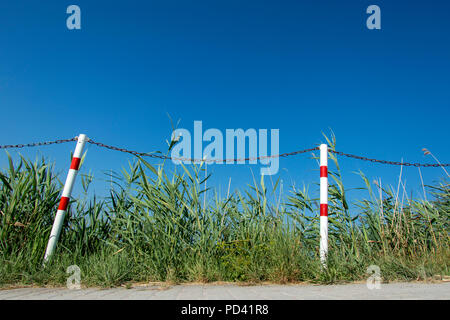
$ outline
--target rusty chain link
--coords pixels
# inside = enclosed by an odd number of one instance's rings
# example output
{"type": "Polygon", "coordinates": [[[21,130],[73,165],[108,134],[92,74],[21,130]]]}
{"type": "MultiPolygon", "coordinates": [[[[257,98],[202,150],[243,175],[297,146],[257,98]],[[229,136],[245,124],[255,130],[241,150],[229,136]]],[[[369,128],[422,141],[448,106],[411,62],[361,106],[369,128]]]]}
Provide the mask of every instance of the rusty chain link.
{"type": "MultiPolygon", "coordinates": [[[[178,157],[171,157],[166,155],[151,153],[147,153],[135,151],[104,144],[88,138],[87,142],[96,146],[122,152],[131,154],[136,156],[156,158],[166,160],[172,160],[197,163],[201,162],[210,163],[221,163],[253,161],[279,157],[286,157],[319,150],[319,147],[316,147],[302,150],[276,155],[244,158],[216,160],[217,159],[199,159],[178,157]]],[[[365,161],[367,161],[384,164],[420,167],[449,167],[450,164],[412,163],[391,161],[381,160],[359,156],[338,151],[329,148],[329,152],[338,155],[365,161]]],[[[7,145],[0,145],[0,149],[17,148],[31,147],[65,143],[78,140],[76,136],[74,138],[43,142],[25,144],[7,145]]]]}

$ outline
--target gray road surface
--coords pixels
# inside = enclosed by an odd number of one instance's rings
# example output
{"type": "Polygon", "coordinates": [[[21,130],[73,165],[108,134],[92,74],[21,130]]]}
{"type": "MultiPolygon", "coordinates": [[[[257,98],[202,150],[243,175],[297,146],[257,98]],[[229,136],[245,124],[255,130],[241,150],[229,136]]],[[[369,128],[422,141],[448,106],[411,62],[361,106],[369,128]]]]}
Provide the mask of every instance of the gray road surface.
{"type": "Polygon", "coordinates": [[[129,289],[125,288],[102,289],[96,288],[71,289],[63,288],[28,288],[6,289],[0,290],[0,300],[10,299],[57,300],[102,300],[117,299],[162,300],[166,299],[173,300],[215,300],[219,299],[230,300],[287,300],[296,299],[300,300],[335,299],[353,299],[357,300],[376,299],[450,299],[450,282],[444,283],[399,283],[381,284],[381,288],[369,290],[366,284],[324,285],[259,285],[255,286],[221,285],[208,284],[202,285],[176,285],[172,286],[150,285],[136,286],[129,289]]]}

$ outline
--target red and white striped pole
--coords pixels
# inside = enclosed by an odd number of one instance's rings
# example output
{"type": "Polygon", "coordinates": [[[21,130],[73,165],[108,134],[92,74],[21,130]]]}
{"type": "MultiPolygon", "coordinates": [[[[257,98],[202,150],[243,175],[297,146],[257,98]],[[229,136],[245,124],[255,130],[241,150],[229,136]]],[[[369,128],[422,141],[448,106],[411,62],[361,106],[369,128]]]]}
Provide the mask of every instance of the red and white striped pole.
{"type": "Polygon", "coordinates": [[[326,263],[328,251],[328,169],[327,165],[328,161],[328,148],[326,144],[321,144],[320,147],[320,258],[323,266],[326,267],[326,263]]]}
{"type": "Polygon", "coordinates": [[[57,212],[55,218],[46,250],[44,258],[44,264],[47,262],[53,253],[60,235],[61,229],[64,221],[65,215],[70,198],[72,190],[75,180],[80,164],[82,153],[85,143],[87,139],[85,134],[79,134],[77,144],[75,149],[68,174],[66,180],[57,212]]]}

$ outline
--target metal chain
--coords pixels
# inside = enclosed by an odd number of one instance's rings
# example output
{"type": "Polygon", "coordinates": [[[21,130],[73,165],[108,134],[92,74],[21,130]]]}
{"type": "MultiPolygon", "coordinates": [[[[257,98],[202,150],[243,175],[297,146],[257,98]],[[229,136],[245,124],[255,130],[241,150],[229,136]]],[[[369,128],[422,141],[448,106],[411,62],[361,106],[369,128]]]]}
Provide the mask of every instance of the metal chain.
{"type": "Polygon", "coordinates": [[[41,142],[25,144],[7,145],[0,145],[0,149],[18,148],[31,147],[40,146],[44,146],[48,145],[65,143],[75,141],[77,140],[77,137],[73,137],[75,138],[66,139],[62,139],[53,141],[41,142]]]}
{"type": "MultiPolygon", "coordinates": [[[[282,157],[286,157],[319,150],[319,147],[316,147],[302,150],[276,155],[244,158],[219,160],[211,159],[199,159],[179,157],[171,157],[166,155],[140,152],[126,149],[104,144],[90,139],[87,142],[100,147],[131,154],[136,156],[156,158],[166,160],[173,160],[198,163],[203,162],[207,163],[238,162],[253,161],[272,158],[282,157]]],[[[424,164],[418,163],[411,163],[390,161],[374,159],[355,155],[329,149],[329,152],[339,155],[360,160],[384,164],[420,167],[449,167],[450,164],[432,164],[428,163],[424,164]]],[[[18,148],[42,146],[65,143],[78,140],[76,136],[74,138],[43,142],[25,144],[7,145],[0,145],[0,149],[18,148]]]]}
{"type": "Polygon", "coordinates": [[[333,150],[330,149],[329,152],[342,156],[358,159],[360,160],[373,162],[392,165],[412,166],[417,167],[446,167],[450,166],[450,164],[434,164],[426,163],[428,164],[414,163],[398,162],[394,161],[390,161],[374,159],[345,153],[339,151],[333,150]]]}
{"type": "Polygon", "coordinates": [[[139,152],[131,150],[126,149],[104,144],[99,142],[95,142],[95,141],[89,138],[87,142],[100,147],[106,148],[112,150],[128,153],[129,153],[136,156],[145,156],[149,157],[162,159],[169,160],[172,158],[164,155],[160,155],[156,154],[139,152]]]}
{"type": "Polygon", "coordinates": [[[289,156],[308,152],[316,150],[319,150],[319,147],[312,148],[293,152],[280,154],[280,155],[265,156],[244,158],[232,159],[201,159],[178,157],[171,157],[164,155],[160,155],[149,153],[144,153],[131,150],[128,150],[124,148],[120,148],[93,141],[91,138],[87,142],[104,148],[132,154],[136,156],[145,156],[149,157],[162,159],[167,160],[172,160],[190,162],[198,163],[202,162],[209,163],[235,162],[255,161],[257,160],[281,157],[285,157],[289,156]]]}

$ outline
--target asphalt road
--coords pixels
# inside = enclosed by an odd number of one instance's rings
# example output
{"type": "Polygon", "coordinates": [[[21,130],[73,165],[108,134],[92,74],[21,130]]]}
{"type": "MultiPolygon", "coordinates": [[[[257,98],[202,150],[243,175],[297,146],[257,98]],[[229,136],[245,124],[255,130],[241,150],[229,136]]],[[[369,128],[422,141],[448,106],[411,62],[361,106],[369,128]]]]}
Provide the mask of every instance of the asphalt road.
{"type": "Polygon", "coordinates": [[[5,289],[0,290],[0,300],[79,300],[108,300],[112,299],[123,300],[130,300],[134,299],[143,300],[232,300],[292,300],[350,299],[355,300],[388,299],[429,299],[450,300],[450,282],[441,283],[397,283],[381,284],[379,289],[369,289],[366,284],[324,285],[269,285],[241,286],[230,284],[223,284],[219,285],[211,284],[176,285],[172,286],[162,285],[140,285],[128,289],[123,287],[110,289],[90,288],[75,289],[59,288],[27,288],[5,289]]]}

